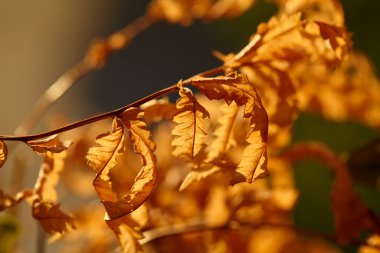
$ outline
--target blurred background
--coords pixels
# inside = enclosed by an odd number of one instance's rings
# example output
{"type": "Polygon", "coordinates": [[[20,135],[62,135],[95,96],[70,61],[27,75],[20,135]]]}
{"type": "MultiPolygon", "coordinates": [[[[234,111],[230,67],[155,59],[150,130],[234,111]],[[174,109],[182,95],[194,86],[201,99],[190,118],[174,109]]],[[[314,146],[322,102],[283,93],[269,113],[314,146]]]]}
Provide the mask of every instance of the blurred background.
{"type": "MultiPolygon", "coordinates": [[[[109,1],[95,0],[67,1],[48,0],[26,1],[12,1],[0,0],[0,113],[1,117],[0,134],[12,134],[17,126],[28,113],[41,94],[66,70],[82,59],[88,45],[94,38],[106,36],[128,24],[144,13],[148,0],[117,0],[109,1]]],[[[236,52],[244,46],[260,22],[267,21],[276,11],[275,6],[267,1],[259,0],[252,9],[239,18],[209,23],[197,22],[187,28],[160,22],[141,34],[123,51],[109,57],[107,64],[101,69],[92,73],[80,81],[57,102],[45,117],[34,133],[46,130],[48,120],[59,112],[72,122],[78,120],[123,106],[180,80],[219,65],[219,61],[212,56],[211,52],[215,50],[225,53],[236,52]]],[[[301,194],[294,218],[296,223],[300,226],[321,231],[332,231],[332,219],[329,203],[329,194],[331,178],[328,170],[315,163],[309,162],[296,167],[297,181],[301,194]]],[[[335,123],[314,115],[301,115],[294,127],[294,142],[311,139],[322,141],[341,154],[347,156],[378,136],[377,132],[353,122],[335,123]]],[[[348,30],[353,33],[354,47],[367,54],[374,64],[378,74],[380,69],[379,24],[380,0],[343,0],[348,30]]],[[[356,186],[368,205],[379,213],[380,209],[380,192],[377,186],[358,181],[356,186]]],[[[0,173],[0,189],[6,182],[6,176],[12,168],[5,166],[0,173]]]]}

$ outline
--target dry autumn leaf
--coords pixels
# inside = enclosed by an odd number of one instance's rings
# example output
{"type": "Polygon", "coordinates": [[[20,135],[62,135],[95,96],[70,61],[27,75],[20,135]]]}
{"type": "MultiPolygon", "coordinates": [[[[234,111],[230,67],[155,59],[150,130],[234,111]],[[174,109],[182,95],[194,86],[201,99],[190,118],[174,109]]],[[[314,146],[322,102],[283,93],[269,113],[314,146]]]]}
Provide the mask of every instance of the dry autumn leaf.
{"type": "Polygon", "coordinates": [[[251,129],[246,138],[249,144],[244,148],[243,156],[233,177],[232,184],[245,181],[250,183],[256,179],[264,177],[268,174],[266,164],[267,157],[266,150],[266,143],[268,131],[268,117],[259,97],[252,85],[248,81],[245,76],[233,74],[227,77],[205,78],[194,79],[191,83],[210,99],[224,99],[229,105],[233,100],[239,106],[244,106],[244,118],[250,118],[250,125],[251,129]]]}
{"type": "Polygon", "coordinates": [[[57,239],[63,234],[75,229],[75,225],[74,222],[73,217],[62,212],[59,207],[59,204],[56,204],[48,202],[42,202],[38,200],[33,202],[32,209],[33,217],[39,221],[45,231],[53,237],[51,238],[57,239]]]}
{"type": "MultiPolygon", "coordinates": [[[[128,215],[142,205],[152,192],[156,183],[156,158],[154,154],[155,145],[150,139],[151,134],[143,120],[143,112],[136,108],[130,108],[122,113],[121,120],[128,130],[130,139],[134,145],[135,152],[141,156],[142,163],[143,167],[135,178],[134,183],[130,189],[130,193],[115,201],[103,200],[102,202],[107,212],[106,221],[108,225],[114,232],[119,241],[123,252],[138,252],[141,248],[137,240],[141,238],[140,234],[138,231],[140,225],[133,220],[134,219],[128,215]]],[[[113,155],[112,153],[107,155],[109,157],[113,155]]]]}
{"type": "Polygon", "coordinates": [[[67,149],[68,149],[71,144],[70,140],[64,143],[59,140],[57,135],[53,135],[46,138],[28,141],[27,143],[35,152],[42,153],[51,152],[55,153],[59,153],[67,149]]]}
{"type": "Polygon", "coordinates": [[[239,108],[234,101],[229,105],[222,105],[220,110],[222,115],[218,118],[218,127],[214,130],[213,134],[215,138],[209,146],[208,149],[209,150],[207,159],[210,160],[221,158],[223,159],[228,152],[228,150],[231,146],[236,145],[233,134],[233,129],[234,125],[239,109],[239,108]]]}
{"type": "Polygon", "coordinates": [[[96,146],[91,147],[88,152],[86,158],[89,165],[91,167],[95,170],[96,176],[93,182],[94,187],[99,197],[103,201],[116,201],[117,197],[115,193],[112,188],[112,183],[109,174],[111,169],[116,165],[117,161],[117,157],[123,154],[124,150],[124,129],[122,124],[119,119],[115,118],[112,124],[112,129],[109,133],[103,134],[98,136],[96,140],[96,146]]]}
{"type": "Polygon", "coordinates": [[[59,181],[59,177],[64,167],[64,160],[67,154],[66,152],[57,153],[47,152],[43,155],[44,159],[42,164],[40,168],[39,175],[34,186],[34,194],[39,199],[45,202],[51,202],[53,203],[57,201],[57,194],[55,189],[59,181]]]}
{"type": "Polygon", "coordinates": [[[183,0],[152,0],[148,9],[148,13],[151,18],[156,20],[160,20],[164,19],[172,23],[179,23],[183,25],[189,25],[196,19],[212,20],[224,18],[230,18],[241,15],[251,7],[255,1],[253,0],[183,0]]]}
{"type": "Polygon", "coordinates": [[[211,166],[211,168],[207,167],[202,169],[190,171],[186,176],[181,185],[179,189],[179,191],[185,190],[188,187],[193,183],[199,181],[208,177],[220,171],[220,167],[215,166],[211,166]]]}
{"type": "Polygon", "coordinates": [[[205,145],[204,141],[207,135],[205,128],[205,118],[209,118],[209,113],[196,99],[190,89],[181,87],[179,92],[180,96],[176,103],[178,112],[174,115],[173,121],[175,125],[172,132],[174,138],[171,145],[174,147],[172,154],[175,156],[183,156],[192,159],[198,154],[205,145]]]}
{"type": "Polygon", "coordinates": [[[285,13],[289,15],[301,12],[304,19],[308,19],[323,22],[334,25],[339,26],[344,26],[344,14],[342,5],[339,0],[326,0],[322,1],[318,0],[276,0],[277,5],[279,5],[280,12],[285,13]]]}
{"type": "Polygon", "coordinates": [[[49,151],[44,154],[44,160],[41,166],[39,175],[34,187],[32,209],[33,217],[39,221],[45,231],[55,239],[59,238],[63,234],[75,228],[74,221],[72,216],[64,213],[59,209],[59,204],[56,203],[57,199],[56,186],[58,182],[60,173],[63,169],[66,152],[54,153],[49,151]]]}
{"type": "Polygon", "coordinates": [[[6,160],[8,151],[6,143],[4,141],[0,140],[0,169],[3,166],[6,160]]]}

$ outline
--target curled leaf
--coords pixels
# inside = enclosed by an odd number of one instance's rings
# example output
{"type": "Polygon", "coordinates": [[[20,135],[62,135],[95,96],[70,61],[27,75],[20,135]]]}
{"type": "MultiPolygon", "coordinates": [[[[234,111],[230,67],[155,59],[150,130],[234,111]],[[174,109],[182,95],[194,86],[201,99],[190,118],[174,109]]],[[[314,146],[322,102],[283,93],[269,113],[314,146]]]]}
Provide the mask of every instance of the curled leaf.
{"type": "Polygon", "coordinates": [[[172,133],[175,137],[172,143],[173,148],[174,146],[173,155],[176,156],[185,156],[190,158],[194,158],[201,150],[204,145],[204,141],[207,135],[205,131],[205,117],[209,118],[209,114],[207,110],[198,102],[189,89],[181,87],[180,92],[179,90],[180,97],[177,101],[176,104],[178,111],[173,120],[175,126],[172,133]]]}
{"type": "Polygon", "coordinates": [[[142,120],[143,116],[143,112],[136,108],[130,108],[123,113],[121,117],[124,124],[129,131],[129,136],[134,145],[135,152],[141,156],[142,164],[143,166],[136,177],[129,193],[122,198],[114,202],[107,201],[103,202],[111,219],[126,215],[138,208],[148,197],[153,190],[156,182],[156,158],[154,154],[155,144],[150,140],[151,132],[147,129],[144,121],[142,120]]]}
{"type": "MultiPolygon", "coordinates": [[[[139,230],[142,225],[135,221],[129,214],[134,211],[143,204],[152,192],[156,183],[156,158],[154,154],[155,145],[150,139],[151,134],[143,120],[143,112],[136,108],[129,108],[121,114],[121,119],[128,130],[130,139],[133,143],[135,152],[141,156],[142,163],[143,167],[137,175],[131,188],[130,193],[115,201],[103,200],[102,202],[107,211],[106,220],[107,224],[114,232],[118,239],[122,249],[122,252],[135,253],[141,251],[141,246],[137,240],[142,238],[139,230]]],[[[113,155],[111,154],[107,153],[108,158],[113,155]]]]}
{"type": "Polygon", "coordinates": [[[93,182],[94,187],[98,195],[102,201],[116,201],[117,199],[115,192],[112,189],[112,184],[110,180],[109,174],[111,169],[116,165],[118,156],[124,153],[124,129],[122,124],[119,119],[115,118],[112,125],[112,130],[108,133],[97,136],[96,143],[97,145],[90,148],[86,157],[89,166],[93,168],[97,174],[93,182]]]}
{"type": "Polygon", "coordinates": [[[33,201],[33,217],[39,221],[45,231],[56,239],[62,234],[75,229],[75,225],[72,216],[64,213],[59,209],[59,204],[56,204],[49,202],[33,201]]]}
{"type": "Polygon", "coordinates": [[[48,152],[59,153],[69,148],[69,147],[72,143],[69,141],[64,143],[59,140],[57,135],[53,135],[46,138],[28,141],[27,144],[35,151],[39,153],[44,153],[48,152]]]}
{"type": "Polygon", "coordinates": [[[218,120],[218,125],[214,133],[215,138],[209,147],[208,159],[211,160],[225,156],[228,151],[229,147],[234,145],[235,141],[233,135],[233,128],[237,114],[238,114],[239,108],[234,102],[229,105],[222,105],[221,110],[221,115],[218,120]]]}
{"type": "Polygon", "coordinates": [[[34,194],[41,200],[45,202],[51,202],[53,203],[57,201],[57,195],[55,187],[57,186],[59,180],[59,176],[64,167],[64,159],[68,152],[64,152],[57,154],[58,153],[47,152],[44,156],[44,160],[40,168],[39,175],[36,181],[34,188],[34,194]]]}
{"type": "Polygon", "coordinates": [[[8,152],[7,146],[5,142],[1,140],[0,141],[0,169],[3,166],[6,160],[8,152]]]}
{"type": "Polygon", "coordinates": [[[59,204],[56,203],[57,199],[56,186],[58,182],[60,173],[63,169],[64,165],[64,159],[68,152],[54,153],[47,151],[44,155],[44,160],[41,166],[39,175],[34,187],[34,199],[32,205],[32,209],[33,217],[39,221],[45,231],[56,239],[68,231],[75,229],[74,221],[71,215],[66,214],[59,209],[59,204]]]}
{"type": "Polygon", "coordinates": [[[233,177],[232,184],[245,181],[250,183],[256,179],[262,178],[268,176],[267,163],[267,156],[266,143],[268,132],[268,117],[265,110],[261,104],[259,97],[258,99],[258,105],[254,109],[254,114],[250,122],[250,126],[251,128],[247,136],[247,140],[248,144],[245,148],[243,152],[243,157],[239,164],[235,173],[233,177]]]}
{"type": "Polygon", "coordinates": [[[250,118],[250,125],[251,129],[246,137],[248,144],[244,150],[242,159],[239,164],[232,181],[233,184],[245,181],[250,183],[256,179],[260,178],[267,175],[267,161],[266,144],[268,132],[268,116],[261,102],[260,98],[253,87],[244,75],[238,75],[233,73],[233,74],[226,76],[211,78],[202,78],[194,79],[191,83],[196,87],[210,99],[224,99],[227,104],[231,104],[233,100],[239,106],[244,106],[244,118],[250,118]]]}

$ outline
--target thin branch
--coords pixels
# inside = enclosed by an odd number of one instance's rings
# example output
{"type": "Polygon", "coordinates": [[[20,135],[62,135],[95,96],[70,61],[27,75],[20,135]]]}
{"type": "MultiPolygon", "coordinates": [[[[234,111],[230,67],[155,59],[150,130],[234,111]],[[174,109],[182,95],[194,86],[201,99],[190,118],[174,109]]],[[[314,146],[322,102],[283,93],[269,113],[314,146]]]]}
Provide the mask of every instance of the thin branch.
{"type": "MultiPolygon", "coordinates": [[[[179,90],[176,83],[172,85],[159,91],[158,91],[132,103],[118,109],[101,114],[79,121],[57,129],[39,134],[32,135],[16,136],[0,136],[0,140],[12,141],[16,141],[27,142],[31,140],[49,137],[49,136],[71,130],[88,124],[109,118],[116,117],[123,113],[127,109],[133,107],[137,107],[149,101],[171,93],[179,90]]],[[[223,71],[223,65],[215,68],[211,69],[189,78],[184,81],[181,81],[182,85],[189,85],[193,79],[193,78],[201,76],[209,76],[214,75],[223,71]]]]}
{"type": "MultiPolygon", "coordinates": [[[[269,223],[265,222],[253,224],[248,223],[244,224],[238,224],[231,222],[225,225],[219,226],[210,226],[202,222],[193,222],[195,223],[181,224],[176,224],[172,226],[160,227],[156,228],[143,232],[144,238],[138,241],[142,245],[144,245],[157,240],[168,237],[195,233],[199,233],[207,231],[216,231],[225,230],[229,231],[246,230],[253,230],[262,228],[283,229],[292,231],[300,235],[310,237],[319,238],[337,244],[339,244],[338,238],[334,235],[328,233],[310,230],[298,227],[291,224],[277,223],[269,223]]],[[[369,247],[380,250],[380,247],[376,245],[372,245],[365,241],[357,240],[350,243],[351,246],[359,247],[364,246],[369,247]]]]}
{"type": "Polygon", "coordinates": [[[176,224],[172,226],[161,227],[146,231],[143,233],[144,237],[143,239],[139,240],[140,244],[144,245],[156,240],[168,237],[177,235],[181,235],[193,233],[198,233],[207,231],[228,230],[232,231],[237,230],[257,229],[265,227],[278,228],[292,230],[298,233],[303,234],[308,236],[312,236],[334,241],[334,236],[329,234],[313,231],[303,229],[287,224],[264,223],[250,224],[236,224],[230,223],[225,225],[219,226],[210,226],[201,222],[196,223],[184,224],[176,224]]]}
{"type": "Polygon", "coordinates": [[[112,34],[105,39],[99,39],[92,43],[90,45],[85,56],[82,60],[67,71],[55,82],[50,86],[38,100],[28,115],[15,130],[15,135],[27,135],[36,125],[50,107],[68,90],[76,83],[85,76],[91,72],[102,67],[105,63],[108,56],[113,53],[121,50],[127,46],[132,39],[152,25],[155,22],[148,16],[142,16],[122,29],[112,34]]]}

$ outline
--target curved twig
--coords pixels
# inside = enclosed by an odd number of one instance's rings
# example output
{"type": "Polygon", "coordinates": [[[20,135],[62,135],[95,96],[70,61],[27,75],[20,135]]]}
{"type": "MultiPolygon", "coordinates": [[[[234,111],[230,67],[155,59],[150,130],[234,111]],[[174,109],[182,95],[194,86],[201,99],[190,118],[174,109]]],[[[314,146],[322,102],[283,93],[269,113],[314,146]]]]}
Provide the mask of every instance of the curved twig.
{"type": "Polygon", "coordinates": [[[105,39],[97,39],[95,42],[91,43],[84,58],[78,63],[72,67],[59,77],[57,81],[52,84],[43,94],[38,100],[27,116],[14,131],[16,135],[27,135],[36,125],[49,108],[68,90],[78,81],[91,72],[102,67],[109,55],[125,48],[133,38],[152,25],[155,21],[148,16],[144,15],[122,29],[112,34],[105,39]]]}

